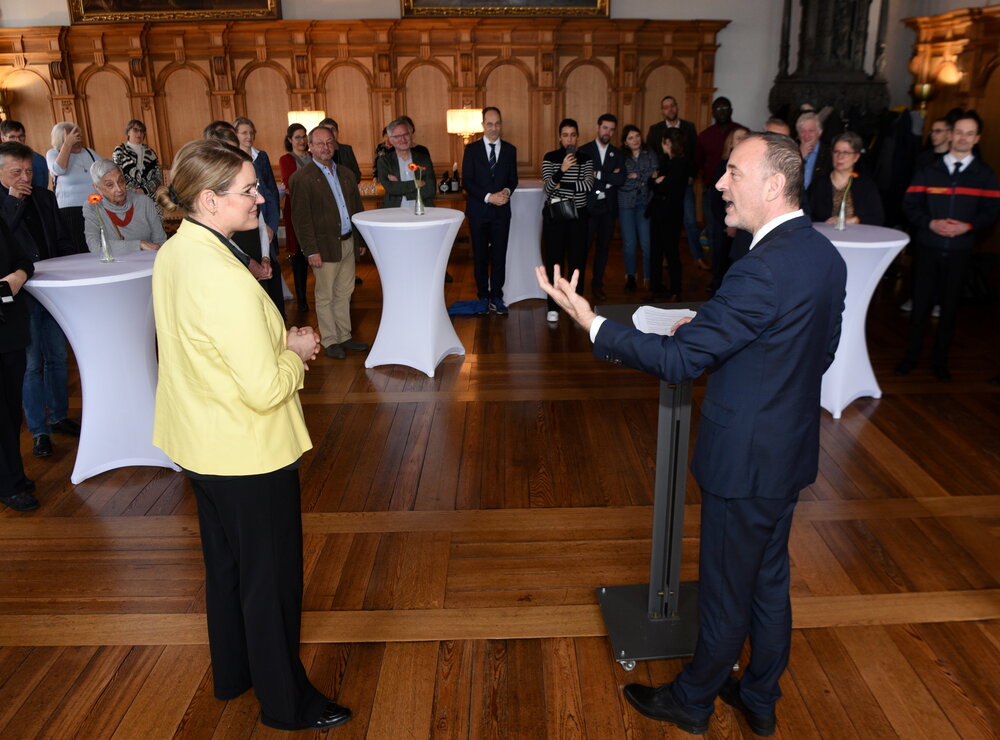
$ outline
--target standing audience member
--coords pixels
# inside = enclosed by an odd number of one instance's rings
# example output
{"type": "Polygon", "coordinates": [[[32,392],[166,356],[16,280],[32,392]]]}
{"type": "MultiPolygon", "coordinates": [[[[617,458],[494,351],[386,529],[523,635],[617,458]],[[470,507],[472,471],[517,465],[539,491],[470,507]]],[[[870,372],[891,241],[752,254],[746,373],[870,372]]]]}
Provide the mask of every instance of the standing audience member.
{"type": "MultiPolygon", "coordinates": [[[[543,212],[543,257],[545,268],[551,281],[555,265],[565,265],[570,274],[579,269],[580,277],[576,287],[578,292],[583,292],[587,253],[587,194],[594,188],[594,175],[593,162],[577,149],[578,127],[576,120],[566,118],[559,123],[560,148],[547,153],[543,158],[542,169],[543,188],[546,196],[546,206],[543,212]],[[556,200],[571,200],[576,215],[563,221],[553,217],[550,206],[556,200]]],[[[551,323],[557,322],[559,317],[558,306],[550,295],[546,320],[551,323]]]]}
{"type": "Polygon", "coordinates": [[[682,272],[679,254],[679,241],[683,215],[683,190],[691,173],[684,149],[683,135],[678,129],[667,129],[661,141],[661,155],[658,165],[649,182],[652,198],[649,209],[651,222],[650,277],[651,295],[646,297],[646,301],[677,301],[680,297],[682,282],[682,272]],[[664,256],[667,260],[670,279],[669,287],[664,286],[662,279],[664,256]]]}
{"type": "MultiPolygon", "coordinates": [[[[26,131],[22,123],[11,119],[0,121],[0,143],[11,141],[26,145],[26,131]]],[[[32,185],[45,188],[49,188],[49,172],[45,157],[37,152],[33,151],[32,162],[32,185]]]]}
{"type": "MultiPolygon", "coordinates": [[[[726,273],[733,262],[743,256],[748,250],[751,240],[750,232],[725,225],[725,205],[721,194],[717,189],[714,194],[713,213],[719,214],[721,221],[717,224],[723,234],[721,247],[719,251],[719,259],[712,261],[713,278],[709,286],[712,293],[718,289],[726,273]]],[[[716,182],[725,175],[731,153],[735,146],[750,134],[749,130],[741,126],[732,130],[726,140],[723,150],[723,159],[716,171],[714,178],[716,182]]]]}
{"type": "Polygon", "coordinates": [[[591,286],[595,301],[606,301],[607,297],[602,285],[609,255],[609,249],[618,213],[618,190],[625,181],[624,158],[621,150],[609,143],[617,130],[617,118],[608,112],[598,117],[596,138],[581,146],[579,152],[593,162],[594,178],[594,187],[587,195],[588,225],[587,250],[596,239],[591,286]]]}
{"type": "Polygon", "coordinates": [[[967,111],[954,120],[949,152],[916,173],[903,201],[903,214],[917,228],[914,273],[914,301],[905,357],[896,368],[896,375],[907,375],[918,363],[937,285],[941,303],[941,313],[932,355],[934,375],[943,382],[951,379],[948,363],[948,354],[953,337],[963,278],[976,237],[994,223],[1000,211],[1000,186],[992,169],[973,154],[973,148],[979,143],[982,123],[975,111],[967,111]]]}
{"type": "Polygon", "coordinates": [[[847,223],[856,224],[884,225],[884,216],[880,196],[875,182],[867,175],[854,171],[864,146],[861,138],[855,132],[847,131],[835,137],[832,143],[832,155],[833,167],[828,176],[820,176],[815,179],[809,193],[811,202],[811,217],[815,222],[837,223],[846,192],[845,219],[847,223]],[[848,182],[852,183],[848,192],[848,182]]]}
{"type": "Polygon", "coordinates": [[[186,212],[188,216],[158,254],[153,270],[152,289],[159,355],[153,442],[184,470],[195,493],[206,576],[205,596],[215,698],[229,702],[253,687],[258,699],[262,724],[281,730],[324,730],[350,721],[351,711],[326,698],[311,684],[299,656],[303,577],[299,468],[301,456],[311,445],[298,396],[308,365],[318,354],[318,341],[311,327],[287,329],[271,300],[245,271],[230,238],[235,231],[253,229],[262,200],[254,167],[246,153],[215,141],[194,141],[184,146],[174,160],[172,184],[157,196],[166,213],[186,212]]]}
{"type": "Polygon", "coordinates": [[[290,179],[293,192],[292,217],[300,250],[306,255],[315,277],[314,303],[325,355],[335,359],[345,359],[346,351],[367,352],[369,345],[353,338],[349,304],[355,287],[355,261],[366,249],[360,233],[352,228],[351,216],[364,210],[354,173],[332,162],[336,144],[332,132],[319,125],[308,134],[313,160],[296,171],[290,179]]]}
{"type": "Polygon", "coordinates": [[[139,120],[130,120],[126,126],[125,135],[127,140],[114,149],[112,159],[119,168],[129,189],[142,193],[151,198],[155,197],[156,192],[163,182],[161,168],[154,150],[145,144],[147,132],[145,124],[139,120]]]}
{"type": "Polygon", "coordinates": [[[920,171],[929,165],[936,159],[948,153],[950,149],[952,134],[952,123],[946,118],[939,118],[931,122],[931,126],[928,134],[926,147],[918,153],[915,163],[914,172],[920,171]]]}
{"type": "Polygon", "coordinates": [[[482,109],[483,138],[465,146],[462,167],[463,177],[462,184],[467,193],[466,213],[469,221],[474,261],[474,269],[479,305],[477,313],[482,316],[492,311],[501,317],[509,313],[503,297],[507,248],[511,217],[510,197],[518,185],[516,147],[502,139],[502,118],[499,108],[490,106],[482,109]]]}
{"type": "Polygon", "coordinates": [[[388,127],[384,127],[382,131],[382,140],[377,145],[373,155],[373,162],[372,179],[377,181],[378,176],[377,169],[377,163],[382,156],[392,151],[393,147],[388,132],[388,127]]]}
{"type": "Polygon", "coordinates": [[[389,136],[393,149],[379,158],[376,164],[378,180],[385,190],[382,207],[387,208],[391,207],[412,206],[416,201],[415,172],[408,167],[412,164],[424,168],[419,174],[422,184],[420,190],[423,203],[429,207],[434,205],[434,195],[436,191],[436,181],[431,159],[425,147],[418,148],[412,145],[413,137],[410,125],[405,117],[401,117],[388,124],[389,136]]]}
{"type": "Polygon", "coordinates": [[[645,287],[650,285],[650,223],[646,211],[649,204],[650,194],[648,183],[657,167],[658,158],[645,146],[639,129],[633,125],[626,125],[623,131],[623,138],[626,178],[619,195],[619,205],[620,227],[626,276],[625,291],[631,293],[636,291],[637,257],[637,242],[642,252],[642,273],[645,287]]]}
{"type": "Polygon", "coordinates": [[[712,113],[715,122],[700,133],[697,140],[696,161],[702,181],[703,189],[703,207],[705,228],[709,241],[712,262],[722,246],[723,233],[719,225],[724,218],[724,214],[718,214],[713,210],[715,187],[714,175],[721,161],[726,138],[733,129],[742,125],[732,121],[732,106],[728,98],[718,97],[712,103],[712,113]]]}
{"type": "Polygon", "coordinates": [[[313,159],[309,153],[307,132],[303,124],[293,123],[287,129],[284,145],[287,153],[281,156],[279,163],[282,179],[285,185],[285,197],[283,207],[283,214],[285,227],[286,249],[291,263],[298,311],[308,311],[308,305],[306,300],[307,290],[307,277],[308,265],[305,257],[299,248],[292,217],[292,205],[290,178],[296,170],[310,163],[313,159]]]}
{"type": "Polygon", "coordinates": [[[4,220],[0,217],[0,280],[7,285],[12,302],[0,304],[0,419],[0,502],[13,510],[25,512],[37,509],[40,504],[34,495],[35,483],[26,477],[20,452],[20,429],[22,421],[22,391],[26,365],[26,348],[30,342],[29,307],[22,289],[24,283],[33,273],[33,261],[13,237],[4,220]]]}
{"type": "Polygon", "coordinates": [[[659,144],[668,128],[679,128],[683,134],[683,146],[692,176],[684,192],[684,226],[691,256],[697,267],[707,270],[709,266],[703,256],[700,236],[701,230],[698,225],[694,187],[696,141],[698,137],[696,128],[692,122],[680,118],[677,100],[673,95],[667,95],[660,102],[663,120],[650,126],[646,138],[646,143],[653,155],[654,160],[658,160],[661,155],[659,144]]]}
{"type": "Polygon", "coordinates": [[[270,264],[271,273],[264,283],[265,289],[271,297],[282,316],[285,316],[283,286],[280,269],[276,269],[278,262],[278,252],[277,233],[280,221],[279,193],[267,152],[255,148],[256,128],[252,121],[243,117],[238,117],[233,124],[240,148],[251,157],[258,179],[258,190],[264,198],[264,204],[259,210],[260,250],[261,265],[270,264]]]}
{"type": "MultiPolygon", "coordinates": [[[[32,454],[37,457],[52,456],[53,449],[50,437],[53,432],[78,437],[80,432],[79,424],[68,417],[67,340],[55,319],[39,302],[25,293],[23,297],[30,316],[30,340],[23,386],[23,406],[28,427],[33,439],[32,454]]],[[[55,196],[47,189],[31,185],[32,149],[16,142],[0,143],[0,212],[14,238],[34,262],[75,253],[76,247],[66,232],[55,196]]]]}
{"type": "Polygon", "coordinates": [[[334,163],[340,166],[344,166],[355,174],[357,183],[360,184],[361,178],[360,168],[355,155],[351,146],[339,141],[339,126],[334,119],[329,117],[322,120],[319,125],[327,128],[334,136],[336,147],[334,155],[334,163]]]}
{"type": "Polygon", "coordinates": [[[102,230],[110,252],[115,255],[144,250],[157,250],[167,240],[158,211],[152,200],[144,194],[130,190],[119,167],[112,160],[100,159],[91,166],[91,179],[102,201],[84,206],[85,234],[89,250],[100,255],[102,230]]]}
{"type": "Polygon", "coordinates": [[[70,122],[59,122],[53,128],[51,134],[52,147],[46,154],[46,161],[55,183],[54,191],[66,231],[78,252],[87,252],[82,209],[92,191],[92,183],[89,172],[91,165],[100,157],[97,153],[83,145],[82,133],[78,125],[70,122]]]}

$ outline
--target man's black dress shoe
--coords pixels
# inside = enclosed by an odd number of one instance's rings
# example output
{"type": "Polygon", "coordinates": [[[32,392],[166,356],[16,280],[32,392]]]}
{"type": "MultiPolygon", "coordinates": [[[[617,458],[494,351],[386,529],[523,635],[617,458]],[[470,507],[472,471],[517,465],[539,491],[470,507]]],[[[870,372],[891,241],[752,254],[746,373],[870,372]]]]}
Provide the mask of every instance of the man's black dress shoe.
{"type": "Polygon", "coordinates": [[[65,418],[57,422],[49,424],[51,431],[69,436],[76,437],[80,437],[80,425],[76,422],[69,418],[65,418]]]}
{"type": "Polygon", "coordinates": [[[331,344],[324,349],[324,353],[329,357],[333,359],[345,359],[346,354],[343,348],[340,344],[331,344]]]}
{"type": "Polygon", "coordinates": [[[719,696],[724,702],[742,713],[752,731],[757,735],[766,737],[774,734],[776,727],[776,714],[763,715],[752,712],[741,699],[739,691],[739,681],[730,678],[720,692],[719,696]]]}
{"type": "Polygon", "coordinates": [[[12,509],[23,512],[32,511],[38,509],[40,505],[39,501],[31,493],[24,491],[19,491],[9,496],[0,496],[0,502],[12,509]]]}
{"type": "Polygon", "coordinates": [[[898,376],[904,376],[908,374],[916,367],[916,363],[911,360],[904,360],[899,363],[895,369],[895,374],[898,376]]]}
{"type": "Polygon", "coordinates": [[[35,457],[47,457],[53,455],[53,449],[49,435],[41,434],[34,438],[32,453],[35,457]]]}
{"type": "Polygon", "coordinates": [[[345,350],[360,352],[366,351],[370,348],[368,344],[354,339],[350,339],[338,345],[345,350]]]}
{"type": "Polygon", "coordinates": [[[321,715],[314,723],[303,729],[325,730],[346,723],[352,718],[352,714],[351,710],[338,704],[329,699],[321,715]]]}
{"type": "Polygon", "coordinates": [[[705,734],[708,730],[708,721],[698,719],[689,714],[673,697],[670,683],[655,687],[649,687],[639,684],[628,684],[623,691],[625,697],[632,706],[643,715],[654,720],[669,722],[686,732],[693,734],[705,734]]]}

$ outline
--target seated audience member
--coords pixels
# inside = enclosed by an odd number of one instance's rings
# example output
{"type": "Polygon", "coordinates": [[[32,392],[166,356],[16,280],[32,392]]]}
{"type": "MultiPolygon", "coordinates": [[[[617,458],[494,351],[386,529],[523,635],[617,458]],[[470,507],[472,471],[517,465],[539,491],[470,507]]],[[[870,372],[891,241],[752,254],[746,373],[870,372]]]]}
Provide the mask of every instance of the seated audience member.
{"type": "MultiPolygon", "coordinates": [[[[10,141],[26,144],[26,131],[22,123],[11,119],[0,121],[0,143],[10,141]]],[[[49,188],[49,172],[45,157],[37,152],[33,151],[32,164],[32,185],[45,188],[49,188]]]]}
{"type": "Polygon", "coordinates": [[[853,224],[861,223],[875,225],[884,225],[884,216],[881,201],[875,182],[866,175],[855,172],[854,168],[860,158],[863,146],[862,140],[856,133],[848,131],[836,137],[832,143],[833,168],[828,175],[816,177],[809,192],[812,221],[831,223],[837,223],[849,181],[850,189],[846,194],[846,222],[853,224]]]}
{"type": "MultiPolygon", "coordinates": [[[[54,432],[76,437],[81,433],[78,423],[68,417],[67,341],[57,322],[41,304],[25,292],[24,297],[30,317],[30,340],[23,386],[23,406],[28,427],[33,439],[32,454],[37,457],[47,457],[53,453],[50,436],[54,432]]],[[[77,248],[66,232],[55,196],[47,189],[31,185],[32,149],[16,142],[0,143],[0,212],[14,238],[35,264],[41,260],[75,253],[77,248]]]]}
{"type": "Polygon", "coordinates": [[[941,311],[932,357],[933,372],[939,380],[950,381],[948,359],[965,272],[977,236],[990,228],[1000,214],[1000,186],[993,170],[973,153],[982,131],[982,119],[973,111],[967,111],[954,119],[949,152],[916,173],[903,201],[903,213],[916,229],[913,304],[906,354],[896,369],[897,375],[906,375],[914,369],[919,361],[935,292],[940,296],[941,311]]]}
{"type": "Polygon", "coordinates": [[[422,147],[418,149],[412,145],[412,132],[408,123],[401,117],[387,125],[393,150],[383,155],[377,162],[377,177],[385,191],[382,207],[412,206],[416,201],[416,187],[414,183],[418,176],[422,183],[420,190],[424,205],[429,207],[434,205],[434,197],[436,190],[436,181],[432,162],[426,148],[422,147]],[[414,172],[408,166],[412,164],[425,169],[414,172]]]}
{"type": "Polygon", "coordinates": [[[120,169],[112,160],[100,159],[91,166],[91,179],[102,201],[84,206],[85,232],[88,248],[93,253],[100,254],[102,229],[109,249],[114,255],[143,250],[157,250],[167,239],[154,202],[144,194],[130,190],[120,169]]]}
{"type": "Polygon", "coordinates": [[[135,192],[140,192],[152,199],[163,182],[162,172],[155,151],[146,145],[146,126],[141,120],[130,120],[126,126],[125,135],[127,140],[114,149],[112,159],[120,170],[129,189],[135,192]]]}
{"type": "Polygon", "coordinates": [[[66,231],[79,253],[87,251],[82,210],[92,192],[92,184],[89,173],[90,166],[101,157],[94,151],[84,146],[82,132],[77,124],[69,122],[59,122],[53,128],[51,134],[52,147],[46,154],[47,165],[54,178],[54,190],[66,231]]]}
{"type": "Polygon", "coordinates": [[[34,493],[36,484],[25,475],[19,441],[22,418],[22,403],[23,381],[26,364],[26,348],[30,341],[30,330],[28,304],[21,290],[25,281],[33,275],[33,262],[13,236],[0,217],[0,279],[9,285],[14,302],[2,304],[3,320],[0,324],[0,502],[13,510],[25,512],[37,509],[40,504],[34,493]]]}
{"type": "Polygon", "coordinates": [[[339,126],[334,119],[329,117],[322,120],[319,125],[328,129],[334,136],[335,143],[337,148],[334,154],[334,163],[340,166],[344,166],[355,174],[355,176],[358,184],[361,180],[361,172],[355,155],[351,146],[347,144],[343,143],[339,140],[339,126]]]}

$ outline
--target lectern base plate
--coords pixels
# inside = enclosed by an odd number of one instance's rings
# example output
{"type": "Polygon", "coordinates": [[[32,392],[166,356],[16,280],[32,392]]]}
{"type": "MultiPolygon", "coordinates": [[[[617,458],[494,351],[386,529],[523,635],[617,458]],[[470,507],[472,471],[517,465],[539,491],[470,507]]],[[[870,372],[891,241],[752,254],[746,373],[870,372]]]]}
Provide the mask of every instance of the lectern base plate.
{"type": "Polygon", "coordinates": [[[650,619],[648,613],[649,585],[645,584],[597,588],[597,594],[615,659],[623,664],[641,660],[684,657],[693,655],[698,633],[697,599],[699,582],[681,582],[678,602],[678,615],[672,618],[650,619]]]}

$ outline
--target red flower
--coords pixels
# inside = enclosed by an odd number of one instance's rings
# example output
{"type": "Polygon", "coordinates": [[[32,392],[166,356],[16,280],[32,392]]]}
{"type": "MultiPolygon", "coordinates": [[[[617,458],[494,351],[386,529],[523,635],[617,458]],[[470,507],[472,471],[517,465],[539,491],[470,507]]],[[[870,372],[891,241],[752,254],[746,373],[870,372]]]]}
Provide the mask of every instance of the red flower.
{"type": "Polygon", "coordinates": [[[422,166],[420,166],[412,162],[408,164],[408,169],[415,172],[418,170],[424,171],[426,168],[422,166]]]}
{"type": "Polygon", "coordinates": [[[88,203],[93,204],[100,203],[103,199],[101,195],[96,193],[93,193],[88,196],[88,203]]]}

